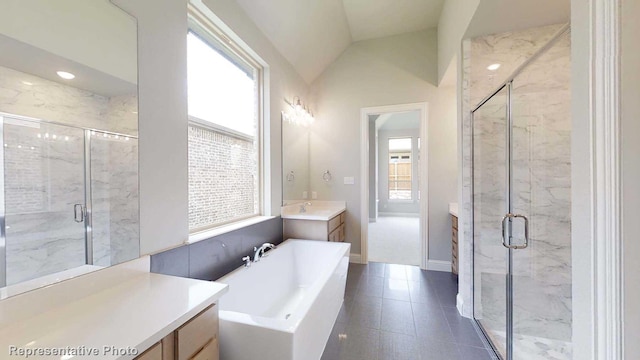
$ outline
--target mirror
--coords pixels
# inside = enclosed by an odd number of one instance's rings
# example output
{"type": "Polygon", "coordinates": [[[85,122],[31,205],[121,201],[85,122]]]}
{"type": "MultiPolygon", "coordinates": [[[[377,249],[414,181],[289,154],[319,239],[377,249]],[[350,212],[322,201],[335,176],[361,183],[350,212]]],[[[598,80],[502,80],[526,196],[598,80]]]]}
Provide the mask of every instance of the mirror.
{"type": "Polygon", "coordinates": [[[0,135],[4,139],[0,151],[0,289],[0,299],[5,297],[139,257],[137,43],[137,25],[135,19],[108,0],[3,0],[0,4],[0,135]]]}
{"type": "Polygon", "coordinates": [[[310,140],[310,130],[308,126],[293,123],[283,120],[282,125],[282,165],[283,173],[282,177],[283,189],[283,205],[285,205],[310,198],[309,158],[310,140]]]}

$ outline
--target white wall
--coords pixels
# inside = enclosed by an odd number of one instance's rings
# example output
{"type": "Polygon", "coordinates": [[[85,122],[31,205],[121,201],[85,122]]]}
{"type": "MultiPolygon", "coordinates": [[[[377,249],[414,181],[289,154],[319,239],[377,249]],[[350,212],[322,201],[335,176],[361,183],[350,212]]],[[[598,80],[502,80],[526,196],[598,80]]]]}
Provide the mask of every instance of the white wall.
{"type": "Polygon", "coordinates": [[[442,81],[443,78],[453,59],[461,52],[461,41],[474,14],[481,0],[446,0],[441,14],[438,26],[438,81],[442,81]]]}
{"type": "Polygon", "coordinates": [[[311,147],[311,188],[317,191],[320,199],[347,201],[347,239],[352,245],[351,251],[355,254],[360,254],[360,191],[359,187],[360,159],[360,108],[367,107],[422,102],[429,102],[429,215],[430,259],[450,261],[451,248],[450,224],[448,216],[448,203],[456,199],[456,105],[455,90],[438,88],[434,85],[437,81],[437,33],[434,29],[419,32],[353,43],[312,85],[310,90],[317,109],[316,120],[312,128],[311,147]],[[322,172],[328,169],[334,174],[334,181],[326,185],[321,178],[322,172]],[[343,185],[342,179],[348,175],[356,178],[355,185],[343,185]]]}
{"type": "MultiPolygon", "coordinates": [[[[138,19],[139,86],[140,104],[139,110],[141,254],[153,253],[179,245],[186,241],[188,236],[188,213],[186,59],[187,0],[148,0],[122,1],[117,2],[138,19]]],[[[234,1],[211,1],[207,3],[216,15],[269,64],[268,89],[271,101],[265,104],[266,127],[270,129],[270,163],[266,164],[267,177],[271,179],[270,186],[267,190],[269,200],[268,213],[279,214],[281,196],[281,165],[280,140],[281,136],[280,113],[285,107],[284,96],[290,99],[295,95],[304,97],[309,89],[304,82],[249,19],[234,1]]]]}
{"type": "Polygon", "coordinates": [[[640,104],[638,100],[640,96],[640,47],[637,36],[640,32],[640,24],[637,19],[640,15],[640,1],[625,0],[622,7],[622,56],[621,60],[622,72],[622,110],[621,114],[622,136],[622,208],[623,220],[622,235],[623,239],[624,289],[624,358],[629,360],[640,358],[640,343],[638,337],[640,330],[640,265],[638,258],[640,251],[639,235],[640,231],[640,222],[638,218],[640,211],[640,159],[640,104]]]}
{"type": "Polygon", "coordinates": [[[591,280],[593,275],[592,249],[595,245],[592,240],[591,228],[593,221],[591,214],[592,205],[589,196],[584,196],[591,193],[591,183],[588,175],[591,171],[591,149],[589,115],[589,51],[590,47],[589,30],[589,0],[572,0],[571,36],[572,48],[572,72],[571,76],[572,88],[572,146],[571,150],[572,176],[572,229],[572,303],[573,317],[572,322],[573,355],[575,359],[589,359],[593,346],[594,338],[590,330],[594,321],[588,314],[592,313],[593,302],[591,298],[592,290],[591,280]]]}
{"type": "Polygon", "coordinates": [[[136,38],[131,36],[135,31],[135,22],[106,0],[32,0],[28,1],[16,0],[3,0],[0,9],[0,33],[63,57],[77,62],[135,84],[137,80],[136,65],[136,38]]]}

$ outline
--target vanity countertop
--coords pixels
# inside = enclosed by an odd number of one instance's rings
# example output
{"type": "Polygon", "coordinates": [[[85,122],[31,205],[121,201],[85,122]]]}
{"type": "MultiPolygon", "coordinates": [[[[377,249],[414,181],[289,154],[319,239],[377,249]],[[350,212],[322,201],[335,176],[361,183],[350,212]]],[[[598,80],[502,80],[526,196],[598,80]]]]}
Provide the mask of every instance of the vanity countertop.
{"type": "Polygon", "coordinates": [[[304,202],[290,204],[282,207],[281,210],[281,217],[284,219],[307,220],[327,221],[338,215],[346,210],[346,202],[342,201],[323,201],[314,200],[310,201],[311,205],[305,205],[305,212],[300,211],[301,206],[303,206],[304,202]]]}
{"type": "MultiPolygon", "coordinates": [[[[74,297],[68,294],[70,281],[62,283],[59,290],[47,288],[19,295],[0,302],[0,351],[8,355],[13,346],[19,349],[57,349],[71,347],[86,352],[72,357],[59,355],[46,357],[33,354],[32,358],[63,359],[132,359],[157,342],[216,301],[228,290],[228,285],[218,283],[143,272],[132,272],[119,277],[120,282],[106,286],[99,291],[74,297]],[[116,353],[104,349],[138,349],[133,351],[116,353]],[[96,355],[86,354],[90,349],[96,349],[96,355]]],[[[96,283],[87,284],[88,279],[83,276],[78,284],[90,288],[96,283]]]]}
{"type": "Polygon", "coordinates": [[[454,216],[458,217],[458,203],[449,203],[449,213],[454,216]]]}

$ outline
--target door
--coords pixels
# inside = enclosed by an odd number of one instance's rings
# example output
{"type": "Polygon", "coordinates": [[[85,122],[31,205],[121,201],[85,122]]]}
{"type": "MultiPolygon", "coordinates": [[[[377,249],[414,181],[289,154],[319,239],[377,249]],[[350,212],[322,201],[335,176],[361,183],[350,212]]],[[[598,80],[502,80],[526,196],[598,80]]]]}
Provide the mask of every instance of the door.
{"type": "Polygon", "coordinates": [[[507,140],[508,124],[507,114],[508,92],[505,86],[473,113],[473,209],[474,269],[474,316],[496,350],[503,358],[507,358],[507,309],[508,305],[507,286],[509,263],[509,250],[502,245],[502,236],[500,221],[508,211],[508,173],[506,165],[508,160],[508,144],[507,140]]]}
{"type": "Polygon", "coordinates": [[[4,116],[2,120],[3,147],[2,152],[4,192],[5,266],[5,283],[9,285],[83,265],[86,261],[85,232],[85,145],[84,130],[71,127],[30,121],[4,116]]]}

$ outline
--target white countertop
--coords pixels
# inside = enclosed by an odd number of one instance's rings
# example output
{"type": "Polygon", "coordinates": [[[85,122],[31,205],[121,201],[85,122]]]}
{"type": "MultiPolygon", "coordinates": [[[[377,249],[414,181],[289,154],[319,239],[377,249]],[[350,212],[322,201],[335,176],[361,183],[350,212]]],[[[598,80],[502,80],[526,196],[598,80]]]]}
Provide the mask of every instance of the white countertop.
{"type": "MultiPolygon", "coordinates": [[[[56,356],[45,357],[34,355],[33,358],[60,359],[134,359],[136,354],[116,354],[104,351],[104,347],[127,348],[137,349],[140,354],[194,316],[219,299],[228,289],[227,285],[219,283],[141,272],[131,272],[125,280],[88,295],[82,295],[70,301],[60,302],[50,297],[68,298],[72,280],[60,283],[66,285],[57,290],[51,287],[19,295],[0,302],[0,353],[7,356],[11,346],[24,349],[44,349],[71,348],[98,349],[98,355],[56,356]]],[[[87,275],[77,280],[89,287],[87,275]]]]}
{"type": "Polygon", "coordinates": [[[300,212],[300,209],[303,203],[296,203],[284,206],[281,209],[281,217],[284,219],[311,220],[322,221],[327,221],[346,210],[346,202],[342,201],[324,201],[312,200],[310,205],[305,205],[306,212],[300,212]]]}
{"type": "Polygon", "coordinates": [[[458,217],[458,203],[450,203],[449,206],[449,213],[454,216],[458,217]]]}

